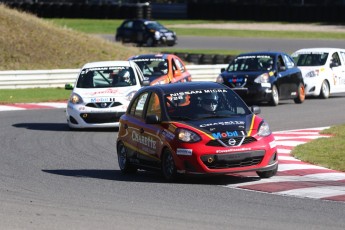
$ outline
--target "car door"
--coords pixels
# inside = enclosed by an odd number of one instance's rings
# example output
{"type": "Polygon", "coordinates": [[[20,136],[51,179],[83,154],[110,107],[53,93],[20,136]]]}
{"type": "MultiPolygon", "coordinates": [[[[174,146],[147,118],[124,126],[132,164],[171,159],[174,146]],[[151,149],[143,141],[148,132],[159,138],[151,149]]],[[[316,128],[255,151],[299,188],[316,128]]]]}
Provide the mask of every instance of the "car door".
{"type": "Polygon", "coordinates": [[[281,99],[288,98],[288,96],[290,91],[289,87],[290,88],[291,77],[283,58],[284,57],[280,54],[276,56],[276,80],[275,84],[277,85],[279,93],[279,95],[281,99]]]}
{"type": "Polygon", "coordinates": [[[144,42],[144,38],[145,34],[144,35],[145,30],[145,26],[143,22],[138,20],[136,20],[135,22],[134,20],[133,27],[133,33],[132,37],[134,42],[138,43],[142,43],[144,42]]]}
{"type": "Polygon", "coordinates": [[[127,42],[134,42],[133,37],[133,28],[134,22],[131,20],[129,20],[125,22],[124,23],[122,27],[122,32],[123,40],[127,42]]]}
{"type": "Polygon", "coordinates": [[[345,53],[342,53],[342,55],[338,52],[333,52],[331,56],[331,61],[330,68],[332,69],[333,75],[333,82],[331,82],[331,84],[333,83],[334,85],[332,92],[341,92],[345,90],[345,67],[344,58],[345,53]]]}
{"type": "Polygon", "coordinates": [[[161,116],[161,111],[160,102],[157,95],[153,93],[144,92],[136,98],[136,103],[133,109],[133,113],[135,118],[128,126],[128,132],[130,136],[131,140],[136,147],[137,158],[141,165],[149,167],[160,168],[160,160],[158,154],[161,148],[161,141],[159,137],[160,129],[161,129],[159,124],[148,124],[146,121],[146,117],[152,115],[156,115],[160,120],[161,116]]]}

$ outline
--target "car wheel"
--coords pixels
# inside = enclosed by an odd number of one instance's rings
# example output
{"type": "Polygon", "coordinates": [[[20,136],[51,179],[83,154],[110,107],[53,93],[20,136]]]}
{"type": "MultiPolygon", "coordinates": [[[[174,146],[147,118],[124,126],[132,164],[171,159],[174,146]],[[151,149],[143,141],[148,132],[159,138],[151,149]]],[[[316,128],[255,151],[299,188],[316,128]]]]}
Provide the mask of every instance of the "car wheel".
{"type": "Polygon", "coordinates": [[[278,170],[278,166],[272,170],[266,171],[258,171],[256,172],[259,177],[262,178],[269,178],[275,176],[278,170]]]}
{"type": "Polygon", "coordinates": [[[272,88],[271,99],[270,104],[273,106],[277,106],[279,103],[279,93],[276,85],[273,85],[272,88]]]}
{"type": "Polygon", "coordinates": [[[123,43],[124,42],[122,37],[120,36],[116,36],[115,41],[123,43]]]}
{"type": "Polygon", "coordinates": [[[320,97],[324,99],[327,99],[329,97],[330,93],[330,88],[326,80],[325,79],[322,83],[320,93],[320,97]]]}
{"type": "Polygon", "coordinates": [[[168,181],[173,181],[175,180],[177,176],[177,172],[175,164],[171,151],[167,149],[165,149],[162,156],[162,171],[164,178],[168,181]]]}
{"type": "Polygon", "coordinates": [[[118,162],[120,169],[122,173],[135,173],[137,170],[137,168],[130,164],[129,159],[128,161],[127,149],[123,143],[121,142],[120,142],[117,147],[118,162]]]}
{"type": "Polygon", "coordinates": [[[294,100],[295,103],[299,104],[304,102],[305,98],[305,88],[303,84],[301,83],[300,83],[297,90],[297,96],[294,100]]]}
{"type": "Polygon", "coordinates": [[[149,37],[146,41],[146,46],[148,47],[152,47],[154,45],[154,41],[152,37],[149,37]]]}

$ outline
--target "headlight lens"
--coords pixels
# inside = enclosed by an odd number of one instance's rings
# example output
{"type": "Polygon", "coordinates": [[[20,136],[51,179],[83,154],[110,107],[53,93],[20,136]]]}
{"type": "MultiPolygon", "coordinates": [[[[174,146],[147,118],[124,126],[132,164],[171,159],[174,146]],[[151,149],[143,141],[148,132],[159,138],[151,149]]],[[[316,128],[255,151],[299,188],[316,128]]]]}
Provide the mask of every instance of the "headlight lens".
{"type": "Polygon", "coordinates": [[[180,128],[176,130],[177,136],[180,141],[192,143],[197,142],[201,140],[201,137],[199,135],[192,131],[187,129],[180,128]]]}
{"type": "Polygon", "coordinates": [[[259,83],[269,83],[269,74],[267,73],[266,73],[259,75],[254,81],[254,82],[259,83]]]}
{"type": "Polygon", "coordinates": [[[161,35],[162,34],[158,31],[155,31],[155,35],[154,35],[157,40],[160,39],[161,35]]]}
{"type": "Polygon", "coordinates": [[[79,104],[83,103],[83,100],[81,96],[75,93],[72,93],[69,99],[69,101],[73,104],[79,104]]]}
{"type": "Polygon", "coordinates": [[[224,80],[222,76],[220,75],[216,78],[216,82],[220,83],[224,83],[224,80]]]}
{"type": "Polygon", "coordinates": [[[264,122],[262,122],[259,127],[258,131],[258,135],[262,137],[265,137],[270,135],[271,133],[268,123],[264,122]]]}
{"type": "Polygon", "coordinates": [[[309,72],[304,76],[307,77],[314,77],[319,76],[319,70],[314,70],[309,72]]]}

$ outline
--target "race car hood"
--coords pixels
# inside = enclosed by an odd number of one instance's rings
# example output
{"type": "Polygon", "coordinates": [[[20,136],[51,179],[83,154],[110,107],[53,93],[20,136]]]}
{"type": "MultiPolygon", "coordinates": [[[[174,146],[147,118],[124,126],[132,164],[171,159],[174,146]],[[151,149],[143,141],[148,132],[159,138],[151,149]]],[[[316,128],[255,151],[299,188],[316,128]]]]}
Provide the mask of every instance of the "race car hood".
{"type": "Polygon", "coordinates": [[[136,92],[136,87],[118,87],[116,88],[104,88],[90,89],[86,89],[78,88],[74,89],[74,93],[76,93],[80,96],[82,97],[85,102],[94,102],[101,98],[105,102],[112,101],[114,97],[117,100],[122,99],[122,100],[126,98],[131,92],[136,92]]]}
{"type": "Polygon", "coordinates": [[[228,118],[222,118],[206,119],[198,120],[186,121],[187,124],[209,134],[210,134],[216,138],[224,138],[232,136],[245,136],[249,132],[252,127],[253,119],[255,115],[251,114],[246,116],[239,116],[228,118]]]}
{"type": "Polygon", "coordinates": [[[250,72],[225,72],[221,73],[221,75],[223,78],[224,82],[227,82],[237,84],[235,83],[239,84],[247,82],[252,82],[254,81],[256,77],[260,76],[261,74],[268,73],[267,71],[254,71],[250,72]]]}

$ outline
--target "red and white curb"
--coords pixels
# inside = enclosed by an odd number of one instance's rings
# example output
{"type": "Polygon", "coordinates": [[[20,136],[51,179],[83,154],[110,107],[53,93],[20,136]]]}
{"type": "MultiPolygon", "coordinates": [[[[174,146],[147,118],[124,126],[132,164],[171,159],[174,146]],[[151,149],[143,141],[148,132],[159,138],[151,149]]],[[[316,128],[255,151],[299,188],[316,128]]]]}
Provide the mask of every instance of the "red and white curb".
{"type": "Polygon", "coordinates": [[[24,110],[43,109],[65,108],[67,107],[67,103],[65,102],[54,102],[50,103],[49,102],[45,103],[20,103],[10,104],[0,105],[0,111],[7,111],[24,110]]]}
{"type": "MultiPolygon", "coordinates": [[[[321,135],[319,132],[327,127],[319,128],[274,132],[277,144],[279,165],[277,175],[271,178],[265,179],[253,179],[253,181],[242,183],[231,184],[224,187],[251,190],[281,195],[328,200],[345,202],[345,173],[306,163],[294,158],[290,153],[293,148],[299,144],[303,144],[317,138],[330,137],[326,135],[321,135]]],[[[249,177],[253,178],[256,174],[252,173],[241,173],[240,176],[249,177]]]]}

